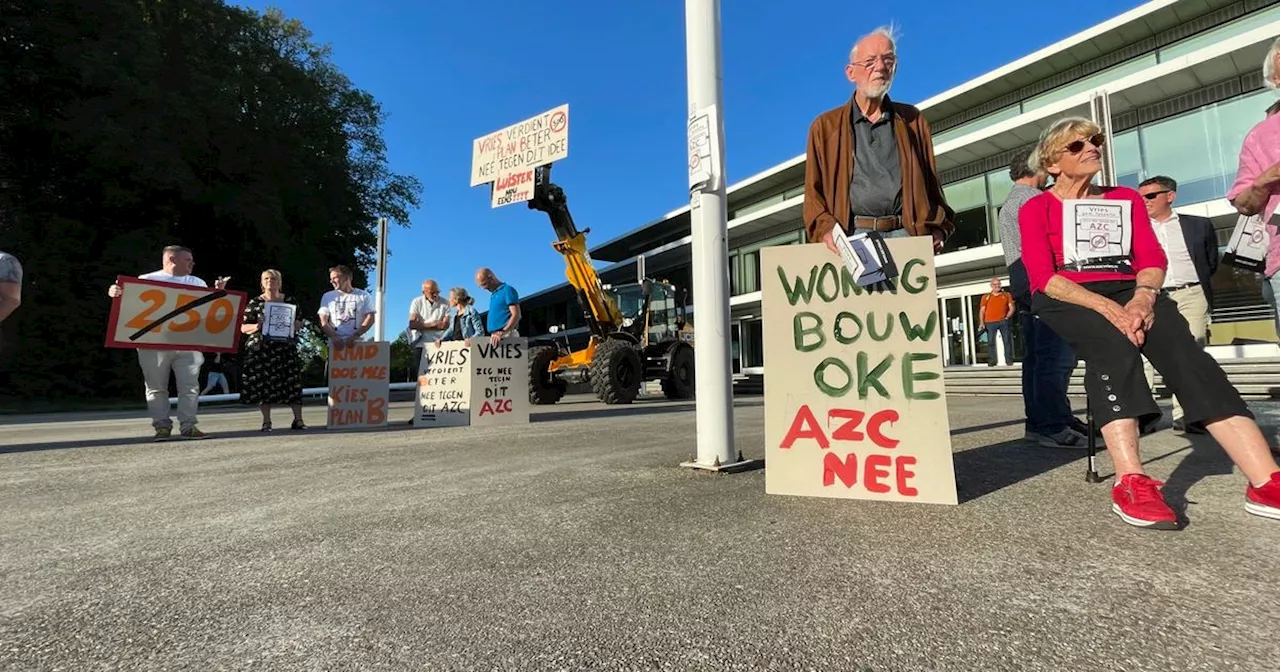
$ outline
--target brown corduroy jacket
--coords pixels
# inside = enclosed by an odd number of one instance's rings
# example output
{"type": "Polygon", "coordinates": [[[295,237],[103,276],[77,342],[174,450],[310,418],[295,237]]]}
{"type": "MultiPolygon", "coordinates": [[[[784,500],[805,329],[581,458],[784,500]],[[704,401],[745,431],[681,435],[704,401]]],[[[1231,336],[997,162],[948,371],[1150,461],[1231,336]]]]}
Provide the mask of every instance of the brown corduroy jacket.
{"type": "MultiPolygon", "coordinates": [[[[851,228],[849,194],[854,162],[850,105],[856,104],[851,97],[849,103],[820,114],[811,125],[807,141],[803,217],[809,242],[818,242],[839,223],[847,231],[851,228]]],[[[930,235],[933,229],[939,229],[949,237],[954,230],[954,212],[946,203],[937,174],[932,139],[927,121],[916,107],[890,100],[901,165],[902,185],[902,220],[911,235],[930,235]]]]}

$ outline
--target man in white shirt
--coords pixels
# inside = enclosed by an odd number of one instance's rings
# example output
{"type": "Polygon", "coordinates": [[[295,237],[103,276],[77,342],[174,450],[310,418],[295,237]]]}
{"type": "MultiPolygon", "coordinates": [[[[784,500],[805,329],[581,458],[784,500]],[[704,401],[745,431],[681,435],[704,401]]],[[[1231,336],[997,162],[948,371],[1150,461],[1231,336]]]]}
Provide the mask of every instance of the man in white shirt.
{"type": "Polygon", "coordinates": [[[330,349],[349,347],[373,327],[376,313],[376,308],[373,296],[365,290],[352,287],[352,271],[344,265],[331,267],[329,277],[334,290],[327,292],[323,295],[318,313],[322,330],[330,340],[330,349]]]}
{"type": "MultiPolygon", "coordinates": [[[[1141,183],[1138,190],[1143,196],[1154,231],[1168,259],[1168,266],[1162,290],[1176,302],[1179,312],[1188,324],[1192,334],[1202,346],[1206,343],[1213,298],[1210,280],[1219,263],[1217,238],[1211,221],[1206,218],[1176,213],[1171,209],[1176,197],[1177,182],[1166,176],[1155,176],[1141,183]]],[[[1173,401],[1174,429],[1182,432],[1203,433],[1202,429],[1194,426],[1188,427],[1183,421],[1183,409],[1175,394],[1173,401]]]]}
{"type": "Polygon", "coordinates": [[[423,348],[438,339],[449,326],[450,304],[441,298],[438,284],[433,279],[427,279],[422,284],[422,295],[411,301],[409,320],[411,344],[414,348],[414,374],[416,377],[423,348]]]}
{"type": "MultiPolygon", "coordinates": [[[[202,352],[191,350],[166,350],[138,349],[137,353],[143,374],[149,414],[155,431],[155,442],[171,439],[172,427],[168,389],[169,376],[172,371],[178,394],[177,415],[180,425],[180,436],[185,439],[203,439],[206,435],[196,427],[199,395],[199,372],[204,360],[202,352]]],[[[136,277],[146,280],[208,288],[207,284],[200,278],[192,275],[194,264],[193,254],[188,248],[171,244],[162,252],[162,270],[147,273],[136,277]]],[[[108,295],[113,298],[120,296],[121,287],[114,283],[109,287],[108,295]]],[[[216,279],[215,289],[224,289],[229,277],[216,279]]]]}

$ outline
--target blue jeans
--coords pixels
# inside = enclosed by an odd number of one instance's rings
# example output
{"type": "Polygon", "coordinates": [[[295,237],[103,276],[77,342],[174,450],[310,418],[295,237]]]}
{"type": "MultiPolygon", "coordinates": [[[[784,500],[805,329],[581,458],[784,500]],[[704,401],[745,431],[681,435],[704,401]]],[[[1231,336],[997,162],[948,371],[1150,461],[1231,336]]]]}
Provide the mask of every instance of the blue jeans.
{"type": "Polygon", "coordinates": [[[1280,335],[1280,307],[1277,307],[1277,298],[1280,297],[1280,273],[1277,273],[1269,278],[1263,278],[1261,284],[1261,290],[1265,301],[1276,310],[1275,323],[1278,337],[1280,335]]]}
{"type": "Polygon", "coordinates": [[[1047,325],[1033,315],[1028,306],[1020,311],[1026,352],[1024,356],[1022,370],[1022,387],[1026,419],[1026,431],[1042,434],[1054,434],[1067,427],[1072,417],[1071,409],[1067,394],[1070,378],[1077,363],[1076,355],[1071,346],[1047,325]]]}
{"type": "Polygon", "coordinates": [[[1002,334],[1006,363],[1012,363],[1013,357],[1012,337],[1008,320],[1003,320],[996,322],[990,322],[985,325],[988,345],[988,365],[994,367],[997,363],[998,351],[995,340],[997,333],[1002,334]]]}

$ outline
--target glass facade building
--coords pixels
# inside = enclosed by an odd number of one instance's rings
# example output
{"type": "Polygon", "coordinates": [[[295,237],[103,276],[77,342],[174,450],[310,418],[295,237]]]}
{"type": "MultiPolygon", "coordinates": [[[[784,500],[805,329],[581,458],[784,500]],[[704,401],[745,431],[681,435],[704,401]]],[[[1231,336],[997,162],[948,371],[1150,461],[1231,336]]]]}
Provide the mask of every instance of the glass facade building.
{"type": "MultiPolygon", "coordinates": [[[[948,365],[984,364],[990,357],[976,330],[977,306],[992,277],[1007,278],[996,221],[1011,186],[1007,164],[1012,153],[1033,143],[1041,128],[1068,114],[1097,117],[1096,97],[1109,101],[1110,117],[1098,120],[1111,134],[1110,149],[1117,183],[1133,187],[1155,174],[1171,176],[1179,185],[1175,208],[1213,219],[1223,245],[1237,217],[1223,197],[1234,179],[1242,140],[1277,96],[1262,86],[1260,71],[1264,53],[1280,33],[1280,5],[1270,1],[1202,2],[1177,13],[1151,2],[1126,14],[1127,22],[1101,25],[917,105],[931,122],[945,198],[956,214],[956,232],[937,259],[940,312],[948,327],[939,346],[948,365]]],[[[729,187],[729,263],[734,373],[763,373],[762,318],[760,307],[760,251],[763,247],[802,243],[803,157],[798,157],[729,187]]],[[[591,250],[606,282],[635,282],[641,256],[645,273],[692,290],[688,209],[683,209],[591,250]]],[[[1223,267],[1212,278],[1216,297],[1211,345],[1240,338],[1276,341],[1270,310],[1262,300],[1258,276],[1223,267]]],[[[562,285],[526,298],[526,332],[537,335],[553,324],[582,332],[582,318],[571,291],[562,285]]],[[[1021,356],[1021,335],[1015,332],[1014,358],[1021,356]]],[[[905,67],[899,77],[914,76],[905,67]]],[[[696,308],[691,313],[696,332],[696,308]]]]}

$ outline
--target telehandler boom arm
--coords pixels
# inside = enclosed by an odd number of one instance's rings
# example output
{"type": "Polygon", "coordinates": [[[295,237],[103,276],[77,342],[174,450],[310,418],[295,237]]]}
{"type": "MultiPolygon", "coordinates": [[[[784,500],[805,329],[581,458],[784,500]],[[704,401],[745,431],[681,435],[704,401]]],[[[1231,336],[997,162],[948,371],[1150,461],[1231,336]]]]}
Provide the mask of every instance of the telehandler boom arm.
{"type": "Polygon", "coordinates": [[[558,239],[551,246],[564,257],[566,264],[566,278],[577,293],[592,334],[602,339],[622,326],[623,318],[613,298],[605,291],[592,263],[587,247],[586,236],[590,229],[578,231],[569,211],[563,190],[558,186],[550,182],[550,165],[536,168],[534,196],[528,203],[528,208],[547,212],[558,239]]]}

